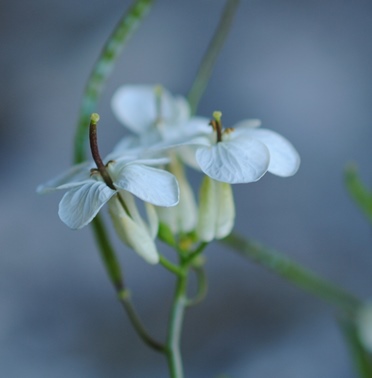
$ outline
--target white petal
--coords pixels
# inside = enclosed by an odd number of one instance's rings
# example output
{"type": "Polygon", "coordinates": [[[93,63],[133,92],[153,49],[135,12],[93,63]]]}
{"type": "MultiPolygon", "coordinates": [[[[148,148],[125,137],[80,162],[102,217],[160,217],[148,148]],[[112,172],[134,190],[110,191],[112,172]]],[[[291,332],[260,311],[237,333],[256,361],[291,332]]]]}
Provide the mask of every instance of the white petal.
{"type": "Polygon", "coordinates": [[[90,162],[83,162],[83,163],[76,165],[72,167],[55,178],[49,181],[44,184],[39,185],[37,188],[37,193],[43,194],[57,190],[70,188],[81,184],[81,182],[85,181],[90,179],[90,169],[94,165],[90,162]]]}
{"type": "Polygon", "coordinates": [[[196,152],[196,160],[203,172],[215,180],[228,183],[245,183],[257,181],[265,174],[269,165],[270,157],[268,149],[260,142],[250,138],[242,136],[241,137],[220,142],[210,147],[200,147],[196,152]]]}
{"type": "Polygon", "coordinates": [[[115,228],[122,241],[128,245],[149,263],[154,264],[158,263],[159,257],[155,244],[148,232],[147,228],[142,227],[129,217],[115,196],[109,203],[109,209],[113,222],[115,228]]]}
{"type": "Polygon", "coordinates": [[[293,175],[297,172],[300,164],[300,157],[296,150],[290,142],[278,133],[267,129],[253,129],[251,130],[246,130],[246,135],[256,139],[266,145],[270,153],[270,163],[268,169],[268,171],[279,176],[285,177],[293,175]]]}
{"type": "Polygon", "coordinates": [[[68,226],[73,229],[80,229],[92,221],[101,208],[116,192],[108,187],[105,183],[92,180],[77,187],[70,189],[63,197],[59,205],[59,215],[62,221],[68,226]]]}
{"type": "Polygon", "coordinates": [[[177,181],[173,175],[163,170],[135,163],[124,165],[114,181],[114,185],[119,189],[128,191],[144,201],[151,203],[157,206],[175,206],[179,201],[179,190],[177,181]]]}
{"type": "Polygon", "coordinates": [[[121,139],[116,145],[110,154],[105,157],[104,161],[107,162],[111,160],[115,160],[119,159],[123,156],[127,158],[129,157],[133,159],[137,158],[141,152],[142,152],[143,148],[140,143],[140,138],[137,136],[128,136],[121,139]]]}
{"type": "Polygon", "coordinates": [[[248,119],[240,121],[236,124],[235,124],[233,128],[238,130],[239,129],[247,128],[248,129],[257,128],[261,126],[261,121],[258,119],[248,119]]]}
{"type": "Polygon", "coordinates": [[[176,111],[176,115],[175,120],[177,123],[182,122],[190,118],[190,107],[188,101],[182,96],[178,96],[174,98],[174,106],[176,111]]]}
{"type": "Polygon", "coordinates": [[[171,125],[167,127],[166,132],[163,139],[170,141],[175,141],[176,144],[179,139],[182,142],[193,137],[203,135],[207,135],[212,133],[213,131],[212,127],[209,124],[209,119],[202,117],[193,117],[176,124],[175,126],[171,125]]]}
{"type": "MultiPolygon", "coordinates": [[[[116,91],[112,99],[111,105],[114,113],[120,122],[137,134],[142,134],[150,127],[151,127],[158,117],[157,110],[156,86],[138,85],[128,85],[120,88],[116,91]]],[[[175,113],[177,112],[172,97],[168,91],[162,88],[161,97],[161,117],[166,119],[174,117],[175,113]]]]}

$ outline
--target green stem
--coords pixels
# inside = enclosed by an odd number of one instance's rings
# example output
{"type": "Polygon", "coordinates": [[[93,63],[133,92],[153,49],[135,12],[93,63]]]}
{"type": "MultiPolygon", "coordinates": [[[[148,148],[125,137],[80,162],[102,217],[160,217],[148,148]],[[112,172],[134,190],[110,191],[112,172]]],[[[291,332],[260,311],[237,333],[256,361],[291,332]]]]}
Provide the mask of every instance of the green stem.
{"type": "Polygon", "coordinates": [[[134,328],[141,339],[150,347],[156,350],[165,353],[165,347],[150,336],[142,324],[135,310],[130,298],[129,292],[125,287],[124,280],[117,257],[108,237],[104,224],[100,216],[98,214],[92,222],[94,233],[104,265],[111,281],[117,293],[119,301],[123,306],[134,328]]]}
{"type": "Polygon", "coordinates": [[[196,295],[192,298],[188,298],[187,302],[187,306],[189,307],[194,306],[198,304],[203,301],[203,300],[206,296],[208,288],[207,280],[205,271],[202,267],[192,268],[195,272],[197,280],[197,283],[198,287],[196,295]]]}
{"type": "Polygon", "coordinates": [[[83,101],[81,105],[78,125],[76,130],[75,139],[74,159],[75,163],[80,163],[86,159],[86,143],[88,135],[88,131],[90,115],[96,110],[97,103],[104,85],[112,70],[115,62],[122,49],[149,9],[154,0],[136,0],[130,9],[124,15],[111,35],[108,39],[92,71],[84,92],[83,101]]]}
{"type": "Polygon", "coordinates": [[[183,260],[184,264],[190,265],[204,250],[208,244],[208,242],[201,242],[199,246],[193,252],[186,256],[183,260]]]}
{"type": "Polygon", "coordinates": [[[246,240],[234,233],[220,241],[231,247],[245,257],[247,257],[284,278],[296,286],[301,288],[320,298],[346,312],[353,314],[356,308],[361,305],[361,301],[353,295],[347,292],[335,285],[327,281],[299,265],[275,251],[264,247],[257,243],[252,241],[246,240]]]}
{"type": "Polygon", "coordinates": [[[107,272],[111,281],[116,289],[117,290],[124,286],[123,282],[124,282],[122,274],[119,263],[116,257],[115,252],[111,244],[109,239],[103,222],[100,215],[98,215],[92,220],[92,225],[96,241],[99,247],[100,254],[107,272]]]}
{"type": "Polygon", "coordinates": [[[183,319],[184,317],[184,312],[187,305],[187,300],[186,296],[188,272],[187,268],[183,268],[183,275],[178,276],[177,283],[170,315],[167,343],[166,355],[167,357],[170,375],[171,378],[183,378],[183,370],[181,353],[180,348],[180,343],[183,319]]]}
{"type": "Polygon", "coordinates": [[[169,271],[179,276],[183,274],[183,271],[176,265],[172,263],[164,257],[165,256],[160,255],[160,259],[159,261],[161,265],[169,271]]]}
{"type": "Polygon", "coordinates": [[[141,339],[151,348],[159,352],[165,353],[166,349],[165,346],[160,343],[151,337],[146,330],[142,324],[135,310],[130,298],[130,294],[128,290],[124,289],[118,291],[118,297],[126,312],[134,328],[141,339]]]}
{"type": "Polygon", "coordinates": [[[200,100],[204,92],[213,69],[215,63],[219,53],[222,48],[232,24],[239,2],[239,0],[228,0],[225,7],[218,26],[205,54],[201,63],[195,79],[188,95],[188,99],[190,106],[191,114],[195,114],[200,100]]]}

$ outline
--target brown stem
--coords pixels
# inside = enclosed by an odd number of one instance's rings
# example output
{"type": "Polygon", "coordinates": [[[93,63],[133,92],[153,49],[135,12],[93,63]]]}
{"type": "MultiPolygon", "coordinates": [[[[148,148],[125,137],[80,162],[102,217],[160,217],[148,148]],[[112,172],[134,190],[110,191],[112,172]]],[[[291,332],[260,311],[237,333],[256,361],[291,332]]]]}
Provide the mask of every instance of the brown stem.
{"type": "Polygon", "coordinates": [[[98,147],[97,136],[97,125],[99,118],[98,114],[93,113],[91,117],[90,125],[89,130],[89,134],[90,146],[93,159],[95,161],[98,170],[102,177],[105,182],[111,189],[116,190],[113,184],[113,182],[101,158],[98,147]]]}

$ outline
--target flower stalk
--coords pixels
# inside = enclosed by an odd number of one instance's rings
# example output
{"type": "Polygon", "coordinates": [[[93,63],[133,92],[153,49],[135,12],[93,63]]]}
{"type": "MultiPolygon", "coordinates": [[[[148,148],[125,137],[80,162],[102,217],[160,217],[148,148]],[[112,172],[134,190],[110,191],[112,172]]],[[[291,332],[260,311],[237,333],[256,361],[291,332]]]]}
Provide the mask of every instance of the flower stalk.
{"type": "Polygon", "coordinates": [[[333,284],[320,277],[277,252],[273,250],[264,247],[257,243],[245,239],[235,234],[231,234],[220,242],[230,247],[243,256],[248,258],[284,278],[291,283],[300,288],[307,291],[315,296],[324,300],[329,304],[350,315],[355,315],[355,311],[361,306],[362,301],[353,295],[333,284]]]}
{"type": "Polygon", "coordinates": [[[187,267],[182,267],[182,274],[178,276],[176,287],[171,310],[169,322],[168,334],[166,348],[166,355],[168,363],[170,375],[171,378],[184,378],[182,359],[180,345],[182,326],[184,314],[188,301],[186,296],[188,276],[188,271],[187,267]]]}
{"type": "Polygon", "coordinates": [[[211,40],[211,41],[203,58],[190,91],[189,90],[188,99],[191,110],[191,114],[195,114],[196,111],[201,98],[205,90],[218,56],[222,48],[233,23],[234,18],[239,4],[239,0],[227,0],[223,13],[214,35],[211,40]]]}
{"type": "Polygon", "coordinates": [[[136,0],[126,13],[125,13],[108,39],[90,75],[84,92],[83,99],[80,109],[80,114],[75,136],[74,163],[80,163],[86,159],[86,149],[85,145],[87,132],[87,127],[89,124],[89,118],[92,112],[94,112],[106,81],[110,75],[117,58],[130,37],[149,10],[153,3],[153,0],[136,0]]]}

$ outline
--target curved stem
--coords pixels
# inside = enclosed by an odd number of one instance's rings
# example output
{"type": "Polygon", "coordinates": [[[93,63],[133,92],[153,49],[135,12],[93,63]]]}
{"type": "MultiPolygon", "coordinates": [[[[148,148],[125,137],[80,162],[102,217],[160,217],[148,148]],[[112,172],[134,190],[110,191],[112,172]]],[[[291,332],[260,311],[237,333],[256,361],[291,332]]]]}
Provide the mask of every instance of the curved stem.
{"type": "Polygon", "coordinates": [[[196,295],[192,298],[188,298],[187,302],[187,306],[189,307],[194,306],[198,304],[203,301],[203,300],[206,296],[208,289],[206,274],[204,269],[200,267],[199,267],[192,269],[195,271],[198,284],[198,287],[196,295]]]}
{"type": "Polygon", "coordinates": [[[188,273],[187,268],[183,268],[183,275],[178,276],[177,283],[170,315],[166,354],[171,378],[183,378],[183,368],[180,347],[180,343],[183,319],[184,317],[184,313],[187,303],[186,293],[187,285],[187,279],[188,273]]]}
{"type": "Polygon", "coordinates": [[[107,272],[116,291],[120,302],[126,311],[129,318],[139,337],[149,346],[155,350],[165,352],[165,346],[153,339],[144,328],[135,310],[130,298],[129,292],[125,287],[124,280],[117,257],[108,237],[104,224],[99,215],[97,215],[94,219],[92,223],[95,235],[103,262],[107,272]]]}
{"type": "Polygon", "coordinates": [[[208,242],[201,242],[199,246],[191,253],[184,258],[183,262],[188,265],[192,264],[192,263],[204,250],[208,244],[208,242]]]}
{"type": "Polygon", "coordinates": [[[162,255],[159,255],[159,263],[165,268],[169,271],[179,276],[183,274],[182,270],[176,265],[172,263],[168,260],[162,255]]]}
{"type": "Polygon", "coordinates": [[[91,73],[86,86],[80,110],[79,120],[75,136],[74,162],[79,163],[85,160],[86,156],[86,142],[88,134],[87,129],[89,125],[89,117],[94,111],[101,93],[104,85],[112,70],[116,59],[127,41],[149,9],[153,2],[152,0],[136,0],[130,9],[124,15],[108,39],[91,73]]]}
{"type": "Polygon", "coordinates": [[[353,295],[320,277],[308,270],[285,257],[276,251],[266,248],[255,242],[247,240],[235,234],[231,235],[220,241],[231,247],[245,257],[247,257],[284,278],[296,286],[303,289],[348,313],[353,314],[357,307],[361,306],[361,301],[353,295]]]}
{"type": "Polygon", "coordinates": [[[232,24],[234,16],[236,12],[239,0],[228,0],[223,12],[221,19],[214,35],[210,43],[201,63],[195,79],[188,95],[188,99],[190,106],[191,114],[195,114],[200,100],[204,92],[213,69],[215,63],[219,53],[222,48],[232,24]]]}
{"type": "Polygon", "coordinates": [[[99,214],[92,220],[92,225],[96,241],[99,247],[100,254],[107,272],[112,283],[117,291],[121,289],[124,285],[124,280],[119,263],[116,256],[114,249],[112,246],[107,234],[104,223],[99,214]]]}
{"type": "Polygon", "coordinates": [[[164,353],[166,349],[165,346],[154,339],[150,336],[142,324],[138,316],[130,299],[130,295],[128,290],[124,289],[118,291],[118,297],[120,302],[123,306],[131,322],[137,333],[140,337],[148,346],[157,351],[164,353]]]}

